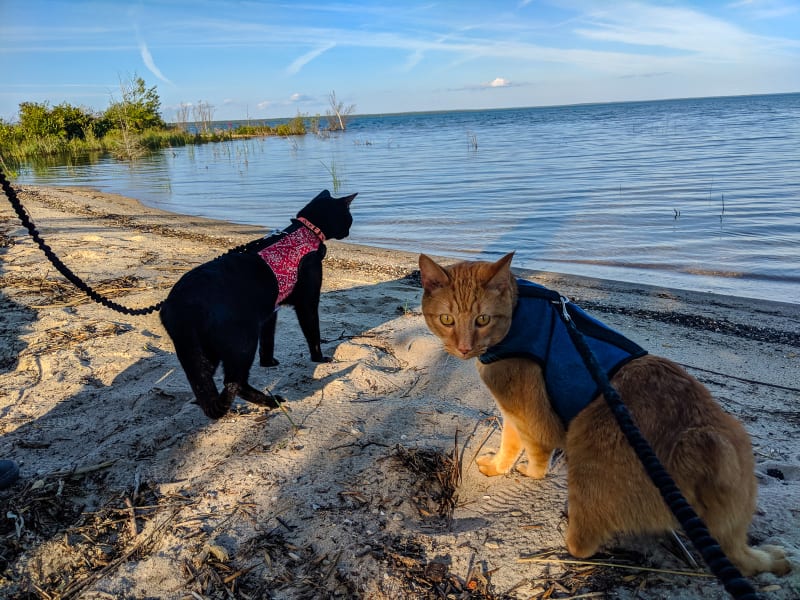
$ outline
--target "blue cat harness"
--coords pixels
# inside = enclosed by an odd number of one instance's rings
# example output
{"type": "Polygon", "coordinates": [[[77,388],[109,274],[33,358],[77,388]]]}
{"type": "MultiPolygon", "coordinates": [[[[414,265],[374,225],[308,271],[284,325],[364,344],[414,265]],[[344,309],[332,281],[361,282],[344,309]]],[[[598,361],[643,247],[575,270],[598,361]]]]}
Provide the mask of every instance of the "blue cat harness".
{"type": "Polygon", "coordinates": [[[542,368],[547,392],[553,407],[565,426],[584,408],[601,393],[570,337],[565,322],[559,314],[559,310],[564,310],[585,339],[601,367],[610,378],[629,361],[647,354],[645,350],[613,329],[585,313],[579,306],[565,300],[556,292],[533,282],[518,279],[518,301],[513,313],[511,326],[506,337],[479,357],[480,363],[489,364],[506,358],[519,357],[532,359],[542,368]]]}

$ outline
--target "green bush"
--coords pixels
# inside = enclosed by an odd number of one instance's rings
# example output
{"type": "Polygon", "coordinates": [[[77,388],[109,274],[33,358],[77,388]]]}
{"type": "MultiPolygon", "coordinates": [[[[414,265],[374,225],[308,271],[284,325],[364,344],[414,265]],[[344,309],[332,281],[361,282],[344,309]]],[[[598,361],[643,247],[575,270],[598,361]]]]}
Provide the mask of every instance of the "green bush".
{"type": "Polygon", "coordinates": [[[46,103],[24,102],[19,104],[19,128],[24,138],[44,138],[51,136],[58,135],[59,129],[56,121],[48,104],[46,103]]]}
{"type": "Polygon", "coordinates": [[[51,115],[57,126],[59,135],[69,140],[76,139],[85,139],[88,131],[92,129],[96,117],[85,109],[73,106],[65,102],[51,109],[51,115]]]}
{"type": "Polygon", "coordinates": [[[114,126],[112,128],[125,129],[135,132],[143,132],[148,129],[155,128],[164,129],[166,125],[160,114],[160,99],[155,86],[147,88],[144,80],[140,77],[136,77],[129,82],[121,82],[122,101],[112,102],[102,117],[114,126]]]}
{"type": "MultiPolygon", "coordinates": [[[[142,78],[134,76],[131,80],[120,84],[122,100],[113,101],[102,114],[97,115],[84,108],[73,106],[65,102],[51,108],[48,103],[24,102],[19,105],[19,122],[13,125],[0,119],[0,159],[7,160],[18,165],[24,161],[48,156],[108,152],[121,159],[131,159],[146,152],[165,148],[230,140],[236,137],[305,135],[307,131],[306,119],[300,112],[291,120],[273,127],[267,124],[242,126],[235,130],[188,133],[175,126],[167,126],[160,114],[160,99],[155,87],[148,88],[142,78]]],[[[319,115],[310,120],[313,131],[319,131],[319,115]]]]}

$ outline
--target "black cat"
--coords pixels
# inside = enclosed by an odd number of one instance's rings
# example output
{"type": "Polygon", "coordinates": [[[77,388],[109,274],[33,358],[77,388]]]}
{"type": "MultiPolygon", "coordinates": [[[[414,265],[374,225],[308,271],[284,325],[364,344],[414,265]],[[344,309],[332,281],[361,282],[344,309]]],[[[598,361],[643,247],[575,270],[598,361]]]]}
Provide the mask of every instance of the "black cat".
{"type": "Polygon", "coordinates": [[[322,355],[318,311],[322,279],[322,261],[326,252],[324,239],[341,239],[348,236],[352,220],[350,205],[356,194],[334,199],[326,189],[304,207],[288,227],[279,233],[255,240],[188,272],[175,284],[160,310],[160,318],[172,340],[178,357],[200,406],[208,417],[218,419],[226,413],[237,395],[255,404],[277,407],[275,400],[251,386],[248,378],[258,344],[261,366],[273,366],[278,364],[274,357],[274,338],[278,305],[293,305],[300,325],[309,347],[312,361],[327,362],[332,360],[322,355]],[[212,377],[221,361],[224,373],[224,390],[219,393],[212,377]]]}

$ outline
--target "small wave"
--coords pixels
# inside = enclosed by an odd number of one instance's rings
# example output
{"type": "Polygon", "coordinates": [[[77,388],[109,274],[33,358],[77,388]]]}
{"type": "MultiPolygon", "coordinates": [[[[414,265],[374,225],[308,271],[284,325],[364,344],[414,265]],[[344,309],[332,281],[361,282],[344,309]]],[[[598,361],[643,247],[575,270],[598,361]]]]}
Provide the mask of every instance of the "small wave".
{"type": "Polygon", "coordinates": [[[713,278],[738,279],[769,281],[784,283],[800,283],[800,275],[778,274],[747,272],[725,270],[692,266],[670,265],[662,263],[635,262],[610,260],[574,259],[560,259],[546,258],[548,263],[574,264],[654,271],[671,272],[713,278]]]}

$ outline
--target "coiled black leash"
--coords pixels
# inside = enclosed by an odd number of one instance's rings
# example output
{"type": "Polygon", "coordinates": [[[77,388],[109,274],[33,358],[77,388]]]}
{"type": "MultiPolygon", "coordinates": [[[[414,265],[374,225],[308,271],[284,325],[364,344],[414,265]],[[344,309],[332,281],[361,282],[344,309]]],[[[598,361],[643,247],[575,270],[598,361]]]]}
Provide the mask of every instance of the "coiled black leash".
{"type": "Polygon", "coordinates": [[[666,503],[710,569],[721,582],[732,597],[738,600],[755,600],[759,598],[755,590],[750,583],[730,561],[722,550],[719,544],[711,535],[706,525],[686,500],[675,483],[635,424],[631,415],[617,391],[613,386],[569,314],[568,307],[569,300],[562,295],[552,303],[560,305],[559,315],[564,322],[572,341],[585,363],[593,379],[600,389],[620,428],[666,503]]]}
{"type": "Polygon", "coordinates": [[[121,305],[98,293],[67,267],[44,241],[22,205],[15,191],[11,186],[4,173],[0,169],[0,181],[4,192],[21,222],[32,238],[55,268],[67,279],[97,303],[127,315],[147,315],[161,308],[163,301],[148,307],[134,309],[121,305]]]}

